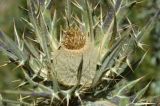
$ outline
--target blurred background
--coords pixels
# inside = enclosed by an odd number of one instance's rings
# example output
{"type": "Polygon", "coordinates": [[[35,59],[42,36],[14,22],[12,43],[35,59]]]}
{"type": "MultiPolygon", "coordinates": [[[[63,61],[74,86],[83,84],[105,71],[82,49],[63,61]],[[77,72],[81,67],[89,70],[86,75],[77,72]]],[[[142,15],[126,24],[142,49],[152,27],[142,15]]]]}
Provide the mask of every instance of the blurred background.
{"type": "MultiPolygon", "coordinates": [[[[129,5],[128,6],[124,11],[131,21],[137,28],[142,29],[149,21],[149,20],[153,19],[153,22],[149,30],[147,29],[144,36],[143,37],[143,41],[145,49],[147,51],[148,51],[146,56],[139,68],[137,68],[132,76],[129,80],[138,78],[142,76],[146,76],[142,82],[141,81],[137,87],[141,87],[141,86],[151,82],[150,87],[147,92],[146,96],[159,96],[160,94],[160,13],[155,19],[154,17],[158,12],[160,9],[160,0],[124,0],[124,2],[129,5]]],[[[20,18],[26,16],[25,6],[26,6],[25,0],[0,0],[0,29],[8,35],[12,37],[13,37],[13,24],[15,20],[16,25],[19,30],[19,34],[20,32],[21,34],[24,29],[25,25],[21,22],[20,18]]],[[[14,88],[18,81],[17,79],[21,79],[23,76],[20,70],[16,69],[14,71],[15,65],[13,64],[9,64],[6,66],[4,65],[8,63],[8,62],[7,58],[0,52],[0,90],[8,88],[6,89],[14,88]]],[[[62,9],[64,4],[63,1],[65,0],[55,0],[55,3],[53,4],[53,8],[51,8],[51,11],[54,11],[54,7],[58,8],[57,12],[58,11],[61,11],[61,7],[62,9]]],[[[142,56],[145,52],[145,51],[143,52],[137,52],[135,56],[138,57],[142,56]]],[[[63,14],[63,12],[58,12],[59,14],[63,14]]],[[[120,18],[122,17],[118,17],[116,18],[120,18]]]]}

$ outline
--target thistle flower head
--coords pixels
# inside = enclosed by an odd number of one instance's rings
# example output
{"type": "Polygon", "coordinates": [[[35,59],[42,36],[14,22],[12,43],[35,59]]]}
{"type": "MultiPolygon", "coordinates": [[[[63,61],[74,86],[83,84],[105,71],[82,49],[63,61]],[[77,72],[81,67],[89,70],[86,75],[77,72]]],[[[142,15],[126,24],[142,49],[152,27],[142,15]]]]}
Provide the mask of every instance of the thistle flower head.
{"type": "Polygon", "coordinates": [[[77,72],[80,63],[83,58],[82,72],[80,84],[88,86],[88,84],[90,85],[95,74],[96,66],[97,48],[92,45],[88,39],[83,33],[80,29],[71,27],[64,32],[64,36],[62,40],[62,47],[57,50],[53,53],[53,59],[54,67],[57,77],[58,81],[59,81],[63,84],[70,86],[76,85],[78,79],[77,78],[78,70],[77,72]]]}
{"type": "Polygon", "coordinates": [[[79,28],[74,28],[72,27],[68,29],[64,32],[64,37],[62,43],[63,47],[70,50],[78,50],[84,48],[84,47],[86,43],[86,37],[83,33],[79,28]]]}

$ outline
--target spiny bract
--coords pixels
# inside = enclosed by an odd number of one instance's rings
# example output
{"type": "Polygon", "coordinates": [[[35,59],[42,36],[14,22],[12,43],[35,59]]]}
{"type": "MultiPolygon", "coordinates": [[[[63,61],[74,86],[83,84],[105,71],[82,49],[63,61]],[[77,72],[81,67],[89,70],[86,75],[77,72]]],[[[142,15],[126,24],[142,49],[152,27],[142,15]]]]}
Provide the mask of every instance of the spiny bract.
{"type": "MultiPolygon", "coordinates": [[[[123,4],[122,0],[102,0],[95,4],[91,4],[91,2],[87,0],[76,1],[66,0],[65,4],[64,13],[63,15],[59,15],[55,7],[50,14],[50,7],[54,1],[48,0],[27,0],[29,20],[22,18],[26,24],[27,23],[29,32],[25,33],[20,37],[14,24],[15,41],[8,37],[2,32],[0,34],[0,39],[1,49],[9,58],[13,62],[19,67],[21,67],[25,77],[25,81],[18,87],[24,87],[26,84],[31,86],[29,91],[17,91],[16,93],[24,96],[24,99],[19,99],[14,106],[20,106],[16,104],[22,104],[32,106],[45,106],[50,105],[57,106],[61,105],[74,106],[82,105],[89,106],[97,106],[101,105],[108,106],[115,106],[116,102],[112,98],[117,97],[121,97],[120,101],[127,98],[121,94],[126,90],[132,88],[134,84],[138,82],[140,78],[120,88],[114,93],[114,89],[119,81],[123,79],[123,75],[131,72],[128,68],[134,69],[138,63],[137,61],[132,68],[129,59],[134,50],[134,48],[140,45],[139,39],[141,38],[141,33],[134,30],[131,23],[127,17],[128,23],[124,28],[120,28],[117,21],[118,12],[123,11],[122,4],[124,8],[128,5],[123,4]],[[110,102],[112,100],[115,104],[110,102]]],[[[136,103],[138,96],[135,96],[134,100],[130,103],[136,103]]],[[[2,103],[6,102],[2,97],[1,99],[2,103]]]]}

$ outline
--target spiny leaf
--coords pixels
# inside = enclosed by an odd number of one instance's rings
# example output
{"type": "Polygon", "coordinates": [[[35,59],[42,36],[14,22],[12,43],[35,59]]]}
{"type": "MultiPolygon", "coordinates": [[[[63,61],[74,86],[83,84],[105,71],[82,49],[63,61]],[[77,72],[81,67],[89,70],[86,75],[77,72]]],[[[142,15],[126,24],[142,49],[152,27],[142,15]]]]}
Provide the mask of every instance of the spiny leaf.
{"type": "Polygon", "coordinates": [[[35,5],[34,1],[29,0],[27,1],[28,5],[30,11],[29,12],[30,20],[34,27],[35,34],[37,38],[38,42],[40,45],[46,57],[48,62],[50,62],[50,55],[48,45],[48,39],[49,39],[48,35],[49,33],[46,23],[43,13],[43,9],[41,8],[39,4],[38,4],[37,8],[36,6],[33,5],[35,5]]]}
{"type": "Polygon", "coordinates": [[[133,86],[135,86],[136,83],[140,81],[143,77],[140,78],[130,82],[119,90],[116,95],[120,96],[123,95],[124,92],[126,92],[126,90],[130,90],[133,86]]]}
{"type": "Polygon", "coordinates": [[[7,49],[2,48],[1,49],[5,55],[12,59],[16,61],[16,60],[20,59],[18,57],[9,51],[5,50],[7,49]]]}
{"type": "Polygon", "coordinates": [[[49,38],[50,37],[50,39],[49,39],[51,44],[53,44],[51,46],[53,50],[57,49],[58,47],[57,34],[57,30],[56,32],[57,28],[56,25],[58,24],[56,22],[58,21],[57,16],[57,12],[55,9],[53,19],[49,21],[52,21],[49,23],[51,23],[49,32],[50,34],[49,38]]]}
{"type": "Polygon", "coordinates": [[[52,94],[48,92],[44,92],[34,91],[35,92],[27,91],[19,91],[18,89],[18,91],[4,90],[5,91],[0,91],[1,93],[10,94],[19,95],[20,94],[24,96],[38,97],[42,97],[46,98],[47,97],[51,97],[52,95],[52,94]]]}
{"type": "Polygon", "coordinates": [[[136,68],[138,68],[139,65],[140,67],[140,65],[143,61],[148,52],[149,51],[146,51],[139,61],[139,62],[136,68]]]}
{"type": "Polygon", "coordinates": [[[51,4],[52,0],[43,0],[45,1],[44,4],[45,9],[43,10],[46,10],[49,6],[51,4]]]}
{"type": "Polygon", "coordinates": [[[87,16],[89,24],[89,30],[90,38],[93,43],[94,40],[94,34],[93,29],[93,25],[92,12],[93,11],[90,6],[88,2],[87,1],[87,0],[84,1],[85,3],[87,14],[87,16]]]}
{"type": "Polygon", "coordinates": [[[102,64],[100,67],[100,68],[96,73],[92,83],[92,86],[96,86],[100,79],[101,79],[102,75],[104,75],[104,73],[108,71],[114,63],[114,58],[115,58],[119,55],[119,51],[120,51],[122,46],[124,42],[127,38],[128,37],[124,37],[118,41],[111,49],[110,51],[106,53],[103,59],[101,64],[102,64]]]}
{"type": "Polygon", "coordinates": [[[38,58],[39,58],[39,54],[35,47],[32,45],[34,44],[32,44],[28,41],[24,40],[25,43],[28,49],[29,52],[30,50],[30,53],[33,57],[38,58]]]}
{"type": "Polygon", "coordinates": [[[30,30],[34,28],[33,24],[26,19],[22,17],[21,20],[23,21],[28,25],[30,25],[28,26],[32,28],[30,30]]]}
{"type": "Polygon", "coordinates": [[[116,15],[114,18],[114,22],[112,35],[109,43],[109,47],[112,47],[113,43],[114,44],[117,33],[117,24],[116,15]]]}
{"type": "Polygon", "coordinates": [[[16,28],[15,21],[14,22],[14,30],[15,40],[19,48],[21,48],[20,39],[16,28]]]}
{"type": "Polygon", "coordinates": [[[136,101],[141,99],[142,97],[146,92],[150,84],[149,82],[143,89],[136,93],[136,95],[133,101],[131,102],[133,103],[137,102],[136,101]]]}
{"type": "Polygon", "coordinates": [[[54,68],[54,64],[53,66],[51,62],[49,66],[51,67],[50,68],[48,71],[49,71],[49,77],[52,82],[53,87],[52,85],[54,92],[59,92],[60,88],[58,84],[58,81],[57,81],[55,73],[53,72],[54,68]]]}
{"type": "Polygon", "coordinates": [[[48,44],[48,34],[49,34],[46,23],[44,19],[44,17],[41,12],[40,17],[40,23],[43,25],[38,26],[39,32],[40,35],[39,35],[41,38],[42,43],[41,41],[43,52],[44,52],[46,56],[48,61],[49,61],[51,57],[50,56],[48,44]]]}
{"type": "Polygon", "coordinates": [[[71,19],[71,0],[66,0],[66,10],[65,8],[66,12],[67,19],[68,23],[67,21],[68,25],[69,26],[71,19]]]}
{"type": "MultiPolygon", "coordinates": [[[[19,106],[20,105],[31,106],[31,104],[24,102],[17,101],[5,99],[2,99],[2,101],[4,104],[8,104],[10,106],[19,106]]],[[[5,105],[0,105],[3,106],[7,106],[5,105]]]]}
{"type": "Polygon", "coordinates": [[[115,14],[115,10],[113,5],[111,1],[112,0],[103,0],[105,3],[107,10],[107,14],[103,24],[103,27],[104,31],[108,29],[114,18],[115,14]]]}
{"type": "Polygon", "coordinates": [[[23,50],[25,51],[20,50],[20,48],[18,48],[15,42],[10,38],[6,35],[4,33],[0,32],[0,43],[4,45],[3,50],[10,58],[15,59],[16,59],[16,56],[20,62],[24,63],[27,59],[28,58],[27,51],[23,50]]]}
{"type": "Polygon", "coordinates": [[[120,9],[121,5],[123,1],[124,0],[116,0],[115,7],[115,11],[117,11],[117,13],[120,9]]]}
{"type": "Polygon", "coordinates": [[[74,1],[71,1],[74,6],[75,6],[82,11],[84,11],[83,7],[76,1],[72,2],[74,1]]]}
{"type": "Polygon", "coordinates": [[[37,84],[39,83],[33,81],[28,75],[25,71],[24,69],[23,72],[27,81],[28,81],[28,83],[34,87],[35,86],[37,86],[44,90],[49,92],[51,93],[55,92],[53,90],[41,84],[37,84]]]}
{"type": "Polygon", "coordinates": [[[155,22],[158,22],[155,20],[159,19],[157,18],[160,14],[160,8],[155,15],[153,15],[155,16],[151,18],[145,26],[141,29],[141,33],[139,35],[137,39],[141,40],[140,39],[145,35],[148,35],[150,33],[154,26],[155,22]]]}
{"type": "Polygon", "coordinates": [[[126,36],[122,37],[119,41],[115,42],[117,43],[107,52],[106,53],[102,60],[101,70],[103,70],[107,67],[110,68],[111,67],[110,62],[111,64],[111,60],[112,60],[118,56],[119,52],[122,48],[122,46],[127,39],[128,41],[128,37],[126,36]]]}
{"type": "Polygon", "coordinates": [[[132,67],[129,59],[127,57],[126,62],[127,64],[132,71],[134,71],[132,67]]]}
{"type": "Polygon", "coordinates": [[[83,63],[83,55],[82,58],[77,71],[77,82],[78,80],[77,84],[80,84],[81,79],[82,75],[83,63]]]}
{"type": "Polygon", "coordinates": [[[100,48],[99,52],[101,52],[104,48],[105,43],[108,45],[111,38],[111,34],[110,33],[113,25],[113,21],[115,16],[115,12],[114,7],[111,1],[112,0],[103,0],[105,3],[108,11],[107,10],[108,14],[106,16],[104,21],[103,22],[102,27],[103,31],[102,29],[103,35],[103,37],[100,44],[100,48]]]}
{"type": "MultiPolygon", "coordinates": [[[[115,82],[117,83],[115,83],[114,79],[113,81],[110,81],[110,86],[112,87],[124,78],[124,77],[127,78],[131,76],[128,76],[134,72],[132,71],[131,71],[129,66],[127,65],[125,65],[125,67],[120,69],[122,70],[120,74],[121,75],[116,76],[115,79],[119,79],[115,82]],[[122,76],[123,76],[123,77],[122,78],[122,76]]],[[[132,62],[131,64],[131,68],[132,66],[134,71],[135,70],[139,64],[140,59],[135,62],[132,62]]]]}

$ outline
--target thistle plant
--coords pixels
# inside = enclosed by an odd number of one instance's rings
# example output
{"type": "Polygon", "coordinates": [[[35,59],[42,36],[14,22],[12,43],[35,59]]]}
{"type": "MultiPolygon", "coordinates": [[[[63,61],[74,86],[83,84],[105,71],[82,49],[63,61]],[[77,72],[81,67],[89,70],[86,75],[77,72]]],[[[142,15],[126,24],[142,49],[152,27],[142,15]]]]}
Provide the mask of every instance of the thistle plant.
{"type": "Polygon", "coordinates": [[[20,98],[17,98],[17,101],[7,100],[2,97],[0,99],[2,105],[7,104],[15,106],[25,105],[30,106],[97,106],[101,105],[108,106],[138,104],[140,99],[149,85],[144,88],[132,96],[125,95],[136,83],[143,78],[137,79],[129,83],[125,81],[125,76],[131,74],[134,69],[136,69],[141,61],[141,59],[135,62],[131,62],[132,58],[132,55],[137,48],[143,48],[142,44],[140,41],[144,31],[134,30],[134,27],[128,18],[124,17],[127,20],[128,24],[122,27],[120,25],[117,18],[119,14],[127,5],[121,0],[101,0],[96,4],[92,4],[91,1],[84,0],[78,1],[65,0],[64,14],[60,17],[56,9],[50,13],[51,0],[27,0],[27,9],[29,18],[21,18],[28,26],[28,32],[25,32],[20,36],[14,23],[14,32],[15,38],[14,40],[10,38],[2,32],[0,32],[0,49],[9,59],[13,63],[20,67],[24,74],[24,80],[18,87],[21,89],[26,86],[26,91],[21,90],[13,91],[1,91],[2,95],[4,93],[20,95],[20,98]]]}

